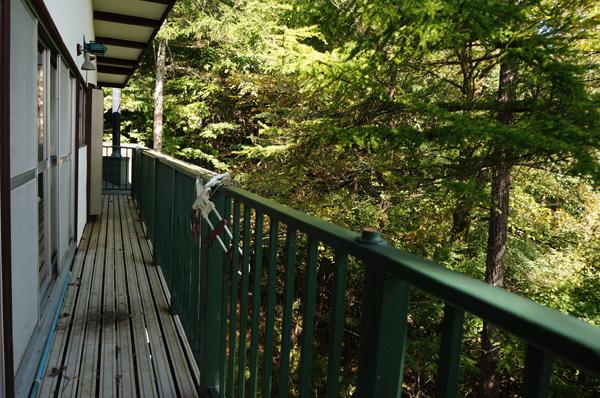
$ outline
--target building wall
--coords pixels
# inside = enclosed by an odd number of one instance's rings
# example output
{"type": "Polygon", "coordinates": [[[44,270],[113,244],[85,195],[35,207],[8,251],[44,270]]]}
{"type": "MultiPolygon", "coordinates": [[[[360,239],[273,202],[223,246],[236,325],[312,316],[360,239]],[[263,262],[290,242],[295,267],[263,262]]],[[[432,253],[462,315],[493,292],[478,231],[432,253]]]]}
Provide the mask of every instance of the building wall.
{"type": "MultiPolygon", "coordinates": [[[[83,63],[83,56],[78,57],[76,51],[77,45],[82,43],[84,34],[87,41],[95,39],[93,23],[93,9],[91,0],[43,0],[46,6],[61,35],[66,46],[78,66],[83,63]]],[[[97,75],[96,71],[84,72],[84,78],[86,73],[88,83],[96,84],[97,80],[97,75]]]]}
{"type": "MultiPolygon", "coordinates": [[[[27,347],[42,316],[55,310],[44,305],[46,301],[39,291],[40,282],[38,250],[38,180],[37,91],[38,29],[43,29],[23,0],[9,0],[11,4],[11,29],[10,90],[11,94],[10,129],[11,226],[13,326],[14,344],[14,370],[29,361],[22,360],[31,357],[27,347]]],[[[45,230],[51,236],[57,251],[58,264],[68,264],[68,255],[75,239],[80,240],[86,219],[86,194],[87,158],[85,148],[80,149],[80,173],[76,178],[73,173],[76,112],[74,104],[75,82],[69,69],[59,55],[57,59],[57,71],[45,77],[56,80],[56,91],[49,90],[45,95],[52,96],[50,115],[55,115],[47,125],[47,136],[56,151],[48,154],[56,154],[56,167],[52,168],[52,193],[43,200],[52,200],[52,217],[45,216],[45,220],[51,220],[52,226],[45,230]],[[78,230],[73,229],[74,207],[78,206],[78,230]],[[79,183],[79,196],[75,198],[75,177],[79,183]]],[[[93,39],[92,0],[44,0],[45,4],[71,56],[79,66],[83,59],[76,56],[76,44],[82,43],[84,34],[88,40],[93,39]]],[[[91,83],[96,83],[96,71],[88,73],[87,80],[91,83]]],[[[47,294],[52,293],[52,283],[47,294]]]]}
{"type": "Polygon", "coordinates": [[[91,115],[91,132],[89,146],[91,152],[89,168],[91,166],[90,181],[90,190],[89,211],[90,215],[100,215],[102,210],[101,198],[102,190],[102,144],[103,122],[103,91],[100,89],[94,89],[92,93],[91,115]]]}
{"type": "Polygon", "coordinates": [[[20,0],[11,0],[11,78],[10,82],[11,98],[10,120],[11,182],[12,282],[14,357],[15,370],[17,369],[38,320],[38,240],[38,213],[36,171],[37,163],[36,97],[37,41],[37,28],[35,20],[20,0]]]}
{"type": "Polygon", "coordinates": [[[73,202],[74,188],[71,166],[72,158],[71,154],[74,134],[73,117],[74,109],[71,104],[74,101],[72,88],[73,84],[68,67],[67,67],[62,60],[59,64],[59,129],[58,134],[59,138],[58,153],[58,175],[60,188],[58,192],[58,258],[60,263],[64,262],[71,241],[74,236],[70,236],[71,230],[69,223],[72,219],[69,215],[73,212],[74,206],[73,202]]]}
{"type": "Polygon", "coordinates": [[[77,242],[80,242],[85,226],[87,219],[87,194],[86,196],[87,188],[87,146],[83,146],[78,149],[79,153],[79,160],[78,167],[79,165],[78,178],[78,196],[77,200],[78,204],[77,213],[77,242]]]}

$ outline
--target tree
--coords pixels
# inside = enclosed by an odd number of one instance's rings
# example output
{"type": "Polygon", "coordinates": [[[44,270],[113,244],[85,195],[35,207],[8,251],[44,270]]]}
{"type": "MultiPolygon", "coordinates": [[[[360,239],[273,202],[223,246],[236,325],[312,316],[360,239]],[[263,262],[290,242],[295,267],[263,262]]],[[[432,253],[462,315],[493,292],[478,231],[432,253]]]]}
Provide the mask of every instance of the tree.
{"type": "MultiPolygon", "coordinates": [[[[431,1],[421,4],[358,0],[325,5],[323,14],[309,13],[309,18],[326,26],[333,42],[343,41],[350,50],[350,57],[364,57],[369,59],[359,72],[365,78],[354,82],[358,98],[360,91],[369,93],[341,113],[352,119],[353,132],[364,135],[356,126],[377,126],[380,137],[390,137],[381,131],[401,125],[414,132],[415,138],[437,145],[446,159],[443,178],[456,180],[462,186],[471,182],[481,191],[490,183],[490,193],[485,281],[503,288],[512,170],[515,165],[535,167],[552,163],[560,166],[563,172],[598,177],[598,160],[596,152],[599,148],[597,101],[585,87],[584,78],[591,65],[580,61],[589,55],[576,50],[579,43],[593,36],[594,3],[587,1],[471,1],[431,1]],[[368,89],[360,85],[367,79],[369,83],[368,89]],[[380,93],[403,93],[385,97],[380,93]],[[419,84],[410,75],[421,76],[419,84]],[[324,19],[337,18],[335,24],[324,19]]],[[[482,334],[482,389],[487,396],[497,393],[494,369],[498,350],[491,325],[484,323],[482,334]]],[[[454,239],[467,240],[473,199],[469,191],[457,190],[452,232],[454,239]]],[[[347,98],[348,88],[340,94],[347,98]]]]}
{"type": "MultiPolygon", "coordinates": [[[[164,81],[164,120],[163,151],[213,169],[230,169],[243,187],[355,230],[368,226],[382,228],[388,242],[448,266],[594,322],[600,322],[594,308],[593,287],[580,275],[598,275],[596,246],[591,237],[597,222],[583,221],[600,203],[588,182],[598,177],[598,79],[593,54],[597,54],[596,10],[591,1],[431,0],[417,3],[382,0],[317,0],[310,2],[244,0],[236,2],[178,0],[160,36],[169,42],[169,79],[164,81]],[[564,283],[538,277],[535,287],[526,282],[532,276],[550,272],[569,273],[564,283]]],[[[507,381],[517,370],[517,349],[492,325],[473,322],[465,326],[465,353],[471,360],[465,377],[487,393],[516,394],[507,381]]],[[[405,381],[408,389],[427,392],[435,377],[434,370],[418,368],[434,354],[439,310],[428,298],[415,298],[414,323],[426,326],[409,330],[416,345],[405,381]]],[[[150,143],[154,108],[151,89],[157,65],[150,57],[128,89],[135,92],[136,132],[130,136],[150,143]]],[[[355,304],[347,326],[351,328],[360,318],[360,267],[349,278],[348,300],[355,304]]],[[[346,380],[352,380],[351,370],[345,370],[346,380]]],[[[315,352],[323,348],[316,338],[315,352]]],[[[566,372],[565,380],[578,380],[566,372]]],[[[349,357],[354,345],[348,341],[349,357]]]]}
{"type": "MultiPolygon", "coordinates": [[[[154,95],[154,117],[153,140],[153,149],[157,151],[162,151],[163,143],[163,124],[164,102],[164,84],[166,72],[166,38],[158,38],[158,47],[156,55],[156,75],[154,95]]],[[[163,26],[167,23],[166,19],[163,26]]]]}

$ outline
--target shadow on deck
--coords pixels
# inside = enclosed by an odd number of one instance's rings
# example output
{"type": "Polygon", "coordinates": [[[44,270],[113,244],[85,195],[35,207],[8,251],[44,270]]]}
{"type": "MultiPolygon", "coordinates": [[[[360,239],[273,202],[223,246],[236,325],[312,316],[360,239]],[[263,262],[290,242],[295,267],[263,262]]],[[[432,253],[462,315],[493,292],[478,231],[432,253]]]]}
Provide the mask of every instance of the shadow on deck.
{"type": "Polygon", "coordinates": [[[41,381],[40,397],[54,396],[111,397],[198,396],[198,371],[179,321],[169,313],[169,293],[159,268],[152,265],[152,254],[131,197],[127,195],[104,195],[102,217],[87,224],[73,264],[72,277],[61,313],[45,373],[41,381]]]}

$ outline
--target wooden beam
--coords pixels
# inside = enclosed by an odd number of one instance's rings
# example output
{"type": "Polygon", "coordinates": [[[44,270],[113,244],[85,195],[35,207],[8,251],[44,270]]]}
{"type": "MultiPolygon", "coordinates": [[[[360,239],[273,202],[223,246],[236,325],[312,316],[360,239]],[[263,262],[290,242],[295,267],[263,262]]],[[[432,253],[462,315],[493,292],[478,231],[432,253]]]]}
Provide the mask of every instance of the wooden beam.
{"type": "Polygon", "coordinates": [[[133,68],[137,66],[137,62],[134,60],[128,60],[120,58],[116,58],[100,56],[97,56],[96,59],[98,64],[120,65],[133,68]]]}
{"type": "Polygon", "coordinates": [[[101,42],[107,45],[111,45],[116,46],[133,48],[140,49],[144,50],[149,43],[120,39],[116,38],[96,36],[95,42],[101,42]]]}
{"type": "MultiPolygon", "coordinates": [[[[169,3],[166,8],[160,20],[160,24],[155,26],[154,30],[148,42],[148,44],[143,50],[137,60],[139,64],[146,53],[151,46],[152,43],[161,27],[174,5],[174,1],[169,3]]],[[[125,81],[124,85],[128,85],[127,84],[132,75],[129,75],[125,81]]]]}
{"type": "Polygon", "coordinates": [[[93,16],[94,20],[104,21],[132,25],[143,26],[153,28],[161,25],[161,20],[156,20],[121,14],[106,12],[98,11],[94,11],[93,16]]]}
{"type": "Polygon", "coordinates": [[[126,68],[114,66],[104,65],[97,65],[97,72],[100,73],[114,74],[119,75],[123,75],[127,76],[133,73],[134,69],[130,68],[126,68]]]}
{"type": "Polygon", "coordinates": [[[173,5],[175,0],[142,0],[142,1],[154,3],[168,5],[173,5]]]}
{"type": "Polygon", "coordinates": [[[99,87],[103,87],[120,88],[124,88],[126,84],[122,83],[116,83],[99,81],[97,83],[99,87]]]}

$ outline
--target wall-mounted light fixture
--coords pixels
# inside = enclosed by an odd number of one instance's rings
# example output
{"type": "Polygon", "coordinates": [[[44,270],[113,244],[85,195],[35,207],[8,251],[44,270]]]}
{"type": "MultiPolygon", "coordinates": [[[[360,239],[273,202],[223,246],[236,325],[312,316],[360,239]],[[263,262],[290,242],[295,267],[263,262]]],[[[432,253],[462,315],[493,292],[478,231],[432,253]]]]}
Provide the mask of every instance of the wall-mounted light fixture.
{"type": "Polygon", "coordinates": [[[84,55],[84,61],[81,67],[81,69],[86,71],[91,70],[95,70],[96,68],[94,64],[91,61],[95,59],[97,55],[103,55],[107,50],[107,46],[103,43],[92,41],[86,43],[85,36],[83,38],[83,44],[77,44],[77,54],[78,56],[82,54],[84,55]]]}
{"type": "Polygon", "coordinates": [[[88,53],[89,52],[85,52],[83,53],[84,57],[84,61],[81,67],[82,70],[86,71],[90,70],[94,70],[96,69],[95,65],[90,61],[95,58],[95,56],[88,53]]]}

